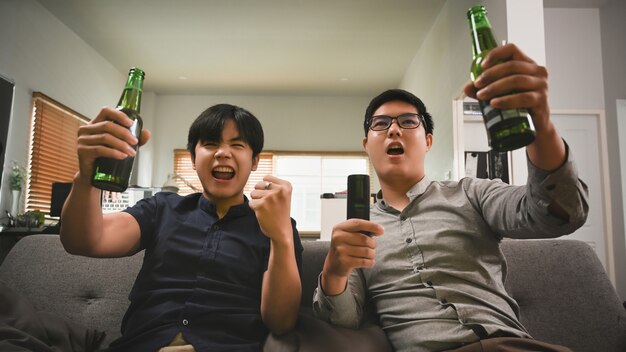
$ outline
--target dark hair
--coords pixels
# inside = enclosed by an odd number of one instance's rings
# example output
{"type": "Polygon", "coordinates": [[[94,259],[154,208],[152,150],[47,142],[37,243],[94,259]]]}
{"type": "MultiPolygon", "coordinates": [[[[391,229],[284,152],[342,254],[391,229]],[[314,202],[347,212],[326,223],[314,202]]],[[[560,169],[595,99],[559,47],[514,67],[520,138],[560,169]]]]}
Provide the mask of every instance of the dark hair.
{"type": "Polygon", "coordinates": [[[262,126],[257,118],[248,111],[240,107],[228,104],[219,104],[210,107],[201,113],[192,124],[189,130],[187,148],[191,154],[193,159],[195,159],[195,148],[198,141],[204,141],[219,142],[222,138],[222,133],[225,123],[230,119],[234,120],[241,138],[245,142],[250,146],[253,152],[253,157],[255,157],[263,150],[264,136],[262,126]]]}
{"type": "Polygon", "coordinates": [[[431,115],[428,113],[424,104],[420,99],[410,92],[400,89],[390,89],[385,91],[372,99],[366,110],[364,121],[363,125],[366,138],[369,130],[368,119],[373,116],[374,112],[381,106],[386,103],[392,101],[402,101],[414,106],[422,118],[424,123],[424,127],[427,134],[433,134],[434,123],[431,115]]]}

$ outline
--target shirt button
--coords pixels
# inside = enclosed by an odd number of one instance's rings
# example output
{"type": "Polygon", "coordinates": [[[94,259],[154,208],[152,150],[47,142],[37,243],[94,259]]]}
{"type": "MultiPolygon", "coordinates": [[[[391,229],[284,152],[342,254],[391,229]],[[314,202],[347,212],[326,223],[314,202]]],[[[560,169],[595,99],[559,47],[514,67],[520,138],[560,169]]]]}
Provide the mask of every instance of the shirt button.
{"type": "Polygon", "coordinates": [[[406,238],[406,243],[409,244],[412,242],[412,238],[406,238]]]}
{"type": "Polygon", "coordinates": [[[432,286],[433,285],[431,281],[427,281],[426,283],[428,286],[432,286]]]}
{"type": "Polygon", "coordinates": [[[407,216],[404,215],[400,216],[400,220],[403,221],[407,220],[406,219],[406,217],[407,216]]]}
{"type": "Polygon", "coordinates": [[[215,225],[211,228],[215,231],[219,230],[219,226],[217,225],[215,225]]]}
{"type": "Polygon", "coordinates": [[[183,319],[182,322],[183,325],[186,326],[190,323],[189,322],[187,319],[183,319]]]}

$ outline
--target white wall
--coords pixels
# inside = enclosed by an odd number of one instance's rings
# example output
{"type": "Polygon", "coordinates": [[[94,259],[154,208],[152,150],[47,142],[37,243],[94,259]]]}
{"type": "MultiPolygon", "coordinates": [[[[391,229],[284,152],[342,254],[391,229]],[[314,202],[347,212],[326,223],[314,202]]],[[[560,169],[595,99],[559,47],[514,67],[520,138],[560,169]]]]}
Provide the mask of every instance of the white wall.
{"type": "MultiPolygon", "coordinates": [[[[615,191],[614,196],[617,200],[612,199],[613,203],[620,203],[622,210],[621,216],[617,211],[613,211],[614,216],[619,220],[613,222],[615,235],[613,240],[614,244],[614,254],[616,265],[616,271],[620,276],[616,279],[618,291],[623,299],[626,297],[626,283],[623,282],[626,275],[623,268],[626,268],[626,256],[624,251],[626,248],[624,244],[625,238],[623,228],[624,220],[626,217],[626,210],[623,206],[623,203],[626,198],[626,138],[619,138],[619,147],[620,169],[621,175],[620,179],[621,183],[621,199],[615,191]],[[616,229],[616,224],[621,225],[620,229],[616,229]]],[[[616,99],[616,112],[617,124],[619,136],[626,136],[626,99],[616,99]]]]}
{"type": "MultiPolygon", "coordinates": [[[[602,54],[602,60],[604,83],[605,103],[604,107],[607,125],[607,139],[609,154],[609,164],[611,181],[612,199],[612,214],[614,237],[614,253],[616,272],[616,286],[622,300],[626,300],[626,236],[624,227],[623,206],[625,200],[618,196],[626,185],[621,183],[620,166],[620,155],[626,153],[626,149],[620,147],[620,139],[626,138],[618,132],[618,116],[616,111],[617,99],[626,99],[626,20],[626,1],[620,0],[609,0],[600,10],[602,54]]],[[[582,50],[586,50],[586,45],[581,45],[582,50]]]]}
{"type": "Polygon", "coordinates": [[[444,180],[454,173],[455,168],[454,157],[452,119],[453,121],[452,100],[460,95],[463,84],[469,80],[469,74],[472,55],[468,21],[466,15],[467,11],[476,1],[458,0],[446,2],[429,33],[406,72],[400,87],[413,93],[423,101],[434,120],[433,147],[428,153],[425,163],[426,174],[433,180],[444,180]]]}
{"type": "Polygon", "coordinates": [[[27,161],[29,130],[31,119],[31,96],[34,91],[39,91],[87,116],[94,116],[102,105],[115,104],[123,87],[125,75],[119,72],[46,10],[33,0],[2,0],[0,6],[0,74],[15,81],[15,93],[9,129],[0,203],[0,210],[9,209],[10,195],[8,184],[8,171],[11,160],[16,160],[26,167],[27,161]]]}
{"type": "Polygon", "coordinates": [[[167,175],[173,171],[173,149],[186,147],[188,130],[191,124],[200,113],[210,106],[219,103],[227,103],[243,107],[256,116],[263,125],[265,137],[264,150],[327,151],[362,151],[362,139],[364,135],[362,127],[365,109],[371,97],[281,96],[200,96],[158,95],[155,110],[155,120],[152,143],[154,164],[152,186],[160,186],[165,182],[167,175]]]}
{"type": "MultiPolygon", "coordinates": [[[[545,9],[547,66],[549,70],[550,98],[551,108],[558,109],[605,110],[607,140],[609,155],[609,171],[611,195],[611,210],[613,253],[617,291],[622,298],[626,298],[626,254],[624,246],[624,233],[620,183],[621,179],[619,163],[617,126],[615,112],[615,98],[608,100],[610,90],[605,90],[605,79],[625,80],[625,75],[619,76],[619,71],[623,72],[624,61],[621,61],[622,68],[612,69],[605,63],[607,59],[605,48],[608,44],[614,51],[615,43],[608,43],[602,29],[600,10],[596,9],[545,9]],[[609,111],[611,104],[613,111],[609,111]]],[[[626,27],[622,25],[622,29],[610,33],[621,33],[621,39],[616,39],[624,47],[626,27]]],[[[619,21],[623,23],[623,18],[626,13],[623,11],[619,21]]],[[[622,50],[621,60],[625,60],[626,56],[622,50]]],[[[616,53],[611,51],[609,55],[615,58],[616,53]]],[[[582,168],[587,165],[577,165],[582,168]]]]}
{"type": "Polygon", "coordinates": [[[546,65],[549,71],[549,100],[552,109],[604,109],[604,94],[599,9],[558,9],[548,8],[544,10],[546,43],[546,65]]]}
{"type": "MultiPolygon", "coordinates": [[[[506,0],[506,13],[508,34],[507,41],[515,44],[521,48],[531,59],[540,65],[546,65],[544,15],[543,0],[506,0]]],[[[521,148],[511,152],[511,183],[515,185],[523,185],[527,183],[528,173],[525,148],[521,148]]]]}
{"type": "MultiPolygon", "coordinates": [[[[131,178],[131,184],[138,185],[146,187],[153,186],[152,180],[153,178],[154,148],[154,144],[152,140],[140,148],[131,178]]],[[[143,122],[143,129],[153,131],[155,125],[156,103],[158,98],[156,93],[143,91],[142,95],[141,110],[141,114],[143,122]]]]}

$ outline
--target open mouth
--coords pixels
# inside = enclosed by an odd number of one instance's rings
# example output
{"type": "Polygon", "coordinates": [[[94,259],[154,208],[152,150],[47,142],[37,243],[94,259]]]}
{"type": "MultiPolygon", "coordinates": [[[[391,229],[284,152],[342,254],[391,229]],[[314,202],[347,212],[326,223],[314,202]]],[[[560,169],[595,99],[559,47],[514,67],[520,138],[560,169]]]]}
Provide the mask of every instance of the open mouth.
{"type": "Polygon", "coordinates": [[[400,155],[404,154],[404,148],[399,144],[391,144],[387,150],[387,154],[390,155],[400,155]]]}
{"type": "Polygon", "coordinates": [[[233,168],[225,166],[218,166],[212,170],[212,176],[217,179],[224,180],[228,180],[232,179],[235,175],[235,172],[233,168]]]}

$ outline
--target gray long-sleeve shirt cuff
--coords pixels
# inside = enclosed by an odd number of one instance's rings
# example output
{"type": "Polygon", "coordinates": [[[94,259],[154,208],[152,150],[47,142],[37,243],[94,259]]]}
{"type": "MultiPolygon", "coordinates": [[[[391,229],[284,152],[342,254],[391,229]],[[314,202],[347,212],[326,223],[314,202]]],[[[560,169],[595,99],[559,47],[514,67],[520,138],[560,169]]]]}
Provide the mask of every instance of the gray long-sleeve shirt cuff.
{"type": "Polygon", "coordinates": [[[571,228],[571,232],[580,227],[586,220],[588,212],[588,189],[586,184],[578,178],[578,174],[574,159],[566,142],[565,143],[567,156],[565,162],[558,169],[551,171],[542,170],[533,165],[531,161],[527,158],[528,170],[528,175],[527,184],[530,189],[530,193],[542,210],[544,215],[548,217],[546,221],[545,225],[563,228],[571,228]],[[563,209],[569,217],[569,221],[565,222],[564,220],[549,215],[548,207],[551,203],[555,203],[563,209]]]}
{"type": "MultiPolygon", "coordinates": [[[[354,294],[349,283],[345,290],[340,294],[331,296],[324,293],[321,287],[321,273],[318,277],[318,284],[313,295],[313,312],[315,317],[335,325],[351,328],[359,328],[362,316],[362,310],[357,301],[358,293],[354,294]]],[[[353,280],[354,275],[351,275],[349,280],[353,280]]]]}

